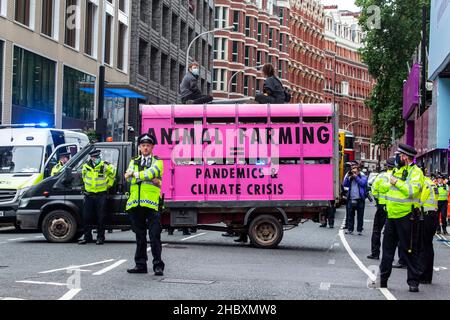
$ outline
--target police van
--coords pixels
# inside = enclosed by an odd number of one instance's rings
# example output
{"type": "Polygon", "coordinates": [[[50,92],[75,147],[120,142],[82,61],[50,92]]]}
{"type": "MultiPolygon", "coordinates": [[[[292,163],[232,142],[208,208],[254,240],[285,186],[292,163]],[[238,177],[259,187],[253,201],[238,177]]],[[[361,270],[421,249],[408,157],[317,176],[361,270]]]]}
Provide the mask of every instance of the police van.
{"type": "Polygon", "coordinates": [[[73,155],[77,153],[80,149],[89,144],[89,140],[86,134],[79,132],[46,128],[46,124],[25,124],[21,125],[4,125],[0,126],[0,223],[14,223],[16,220],[16,211],[21,197],[26,190],[37,184],[50,175],[51,169],[57,164],[59,153],[65,152],[69,152],[73,155]]]}

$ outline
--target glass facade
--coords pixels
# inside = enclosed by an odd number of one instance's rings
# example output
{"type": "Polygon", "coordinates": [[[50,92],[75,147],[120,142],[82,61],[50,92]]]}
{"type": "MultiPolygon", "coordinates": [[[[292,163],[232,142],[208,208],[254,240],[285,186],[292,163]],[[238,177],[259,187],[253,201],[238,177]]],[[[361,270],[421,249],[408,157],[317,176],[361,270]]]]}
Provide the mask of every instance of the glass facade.
{"type": "Polygon", "coordinates": [[[63,86],[63,99],[62,118],[63,128],[80,128],[82,129],[93,128],[94,120],[94,111],[95,95],[87,93],[81,90],[80,83],[95,83],[96,78],[94,77],[64,65],[63,86]]]}
{"type": "Polygon", "coordinates": [[[125,98],[115,98],[109,97],[111,98],[105,98],[104,105],[104,116],[107,120],[107,136],[112,137],[114,141],[123,141],[124,137],[124,127],[125,103],[125,98]]]}
{"type": "Polygon", "coordinates": [[[29,123],[46,122],[50,125],[54,125],[55,91],[56,62],[18,47],[14,47],[13,70],[12,115],[12,123],[29,123]]]}

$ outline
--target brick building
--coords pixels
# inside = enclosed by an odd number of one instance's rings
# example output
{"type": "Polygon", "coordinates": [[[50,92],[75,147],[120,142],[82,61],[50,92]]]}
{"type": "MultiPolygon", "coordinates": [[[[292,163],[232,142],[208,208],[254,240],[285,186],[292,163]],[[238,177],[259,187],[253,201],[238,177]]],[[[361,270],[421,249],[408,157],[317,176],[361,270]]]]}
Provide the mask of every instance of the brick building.
{"type": "Polygon", "coordinates": [[[371,110],[365,105],[365,101],[369,96],[374,84],[373,78],[369,75],[368,68],[362,61],[358,51],[362,46],[363,33],[358,23],[358,14],[347,11],[341,11],[335,6],[324,6],[325,16],[325,80],[324,84],[325,102],[334,102],[339,108],[340,113],[339,128],[351,131],[355,136],[355,142],[356,160],[368,163],[373,167],[377,164],[378,157],[386,159],[385,153],[372,143],[373,128],[371,124],[371,110]]]}
{"type": "Polygon", "coordinates": [[[288,51],[289,31],[289,6],[287,1],[277,1],[277,6],[273,0],[245,1],[215,0],[215,28],[222,28],[228,26],[234,26],[233,30],[222,31],[215,33],[214,49],[213,93],[215,98],[240,98],[255,95],[258,90],[262,90],[264,79],[259,67],[267,63],[272,63],[278,71],[278,75],[288,87],[288,75],[289,55],[288,51]]]}
{"type": "Polygon", "coordinates": [[[296,0],[291,8],[289,25],[290,27],[291,39],[289,49],[291,64],[289,71],[289,79],[293,93],[293,102],[308,103],[324,103],[324,95],[323,91],[324,85],[324,48],[325,44],[324,35],[324,14],[323,7],[318,0],[296,0]]]}
{"type": "MultiPolygon", "coordinates": [[[[129,124],[134,128],[135,132],[139,132],[139,104],[143,103],[158,104],[164,104],[179,103],[179,85],[186,71],[186,54],[188,46],[195,37],[214,28],[214,5],[213,0],[142,0],[132,1],[130,82],[142,91],[147,93],[147,100],[130,100],[130,115],[129,124]]],[[[212,85],[212,68],[213,34],[206,34],[198,39],[191,48],[189,55],[189,62],[196,61],[200,63],[200,80],[201,90],[206,93],[211,93],[212,85]]]]}

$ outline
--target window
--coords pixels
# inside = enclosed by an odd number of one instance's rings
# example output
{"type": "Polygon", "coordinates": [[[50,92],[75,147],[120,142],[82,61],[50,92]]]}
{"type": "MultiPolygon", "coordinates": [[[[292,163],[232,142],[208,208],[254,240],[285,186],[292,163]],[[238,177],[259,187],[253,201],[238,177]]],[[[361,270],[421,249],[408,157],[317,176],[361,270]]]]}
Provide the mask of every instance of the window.
{"type": "Polygon", "coordinates": [[[15,20],[20,23],[27,26],[31,26],[30,20],[31,8],[31,0],[15,0],[15,20]]]}
{"type": "Polygon", "coordinates": [[[226,7],[215,6],[215,16],[214,20],[215,28],[223,28],[227,26],[228,25],[227,20],[228,22],[228,8],[226,7]]]}
{"type": "Polygon", "coordinates": [[[245,56],[244,63],[245,61],[245,66],[250,66],[250,48],[249,46],[245,46],[245,56]]]}
{"type": "Polygon", "coordinates": [[[47,122],[49,125],[54,123],[55,91],[55,86],[56,62],[18,47],[14,47],[13,60],[13,85],[12,102],[13,106],[12,115],[12,123],[47,122]]]}
{"type": "Polygon", "coordinates": [[[272,47],[273,46],[273,42],[274,38],[273,39],[274,34],[274,30],[275,29],[271,28],[269,30],[269,47],[272,47]]]}
{"type": "Polygon", "coordinates": [[[65,44],[73,48],[77,48],[77,38],[78,22],[79,16],[77,12],[78,10],[77,6],[78,2],[77,0],[66,0],[65,23],[65,44]]]}
{"type": "Polygon", "coordinates": [[[214,41],[214,60],[227,60],[228,42],[229,41],[225,38],[215,38],[214,41]]]}
{"type": "Polygon", "coordinates": [[[148,42],[140,38],[139,43],[139,58],[138,73],[143,76],[146,77],[148,76],[148,67],[149,63],[148,54],[148,42]]]}
{"type": "Polygon", "coordinates": [[[233,41],[233,45],[232,58],[232,62],[238,62],[239,48],[239,43],[237,41],[233,41]]]}
{"type": "Polygon", "coordinates": [[[127,13],[128,9],[127,11],[127,0],[119,0],[119,10],[120,10],[125,13],[127,13]]]}
{"type": "Polygon", "coordinates": [[[240,18],[240,12],[238,11],[234,11],[233,16],[233,24],[234,28],[233,31],[235,32],[239,32],[240,30],[240,22],[239,24],[240,18]]]}
{"type": "Polygon", "coordinates": [[[249,94],[249,76],[244,76],[244,96],[248,96],[249,94]]]}
{"type": "Polygon", "coordinates": [[[225,84],[226,78],[226,74],[227,70],[223,69],[214,69],[213,84],[213,90],[216,91],[226,91],[226,82],[225,84]]]}
{"type": "Polygon", "coordinates": [[[98,30],[97,25],[98,25],[97,20],[98,20],[97,15],[97,6],[93,3],[91,1],[87,0],[86,12],[85,19],[85,53],[96,58],[97,54],[97,34],[98,30]]]}
{"type": "Polygon", "coordinates": [[[161,4],[160,0],[153,0],[152,3],[152,27],[153,29],[158,31],[160,30],[161,20],[161,4]]]}
{"type": "Polygon", "coordinates": [[[105,31],[104,36],[105,34],[104,45],[104,62],[107,64],[111,65],[112,63],[112,49],[111,51],[112,45],[112,38],[113,22],[113,18],[110,14],[106,14],[105,25],[105,31]]]}
{"type": "Polygon", "coordinates": [[[250,37],[250,22],[251,20],[249,16],[246,16],[246,22],[245,31],[245,35],[248,37],[250,37]]]}
{"type": "Polygon", "coordinates": [[[127,53],[128,45],[128,35],[127,33],[128,27],[124,24],[120,22],[119,25],[118,49],[118,57],[117,66],[120,70],[125,71],[126,71],[127,66],[127,62],[128,52],[127,53]]]}
{"type": "Polygon", "coordinates": [[[233,71],[232,74],[231,88],[231,92],[237,92],[237,88],[238,76],[240,75],[236,75],[237,72],[235,71],[233,71]]]}
{"type": "Polygon", "coordinates": [[[140,0],[140,20],[145,23],[148,23],[149,13],[149,4],[148,0],[140,0]]]}
{"type": "Polygon", "coordinates": [[[262,23],[258,23],[258,29],[257,38],[258,42],[262,42],[263,40],[262,33],[263,25],[262,23]]]}
{"type": "Polygon", "coordinates": [[[62,106],[63,124],[63,128],[81,128],[88,127],[90,122],[94,121],[94,95],[85,92],[80,89],[80,83],[90,83],[95,84],[96,79],[95,77],[74,69],[64,65],[63,78],[63,108],[62,106]]]}
{"type": "Polygon", "coordinates": [[[52,37],[53,37],[54,19],[54,14],[55,10],[54,5],[55,5],[54,0],[42,0],[42,21],[41,32],[46,35],[52,37]]]}

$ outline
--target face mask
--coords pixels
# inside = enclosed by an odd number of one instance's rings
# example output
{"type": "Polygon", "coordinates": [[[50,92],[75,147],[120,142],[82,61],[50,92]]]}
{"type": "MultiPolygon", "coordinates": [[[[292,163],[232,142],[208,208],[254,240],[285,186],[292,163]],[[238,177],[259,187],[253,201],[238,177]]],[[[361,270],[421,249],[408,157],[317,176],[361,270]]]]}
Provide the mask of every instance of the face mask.
{"type": "Polygon", "coordinates": [[[96,158],[94,162],[95,165],[98,165],[101,161],[101,159],[100,158],[96,158]]]}
{"type": "Polygon", "coordinates": [[[199,69],[195,68],[196,69],[192,69],[192,73],[194,76],[198,76],[199,74],[199,69]]]}

